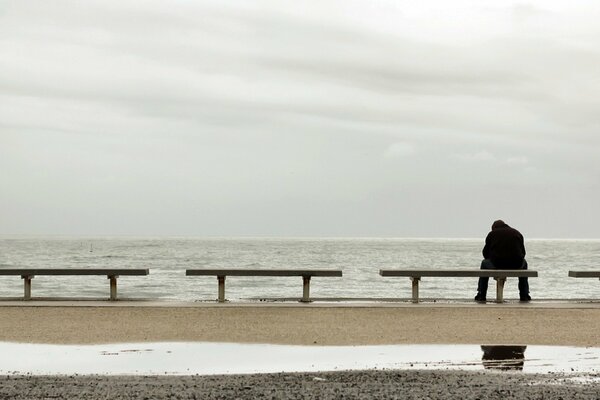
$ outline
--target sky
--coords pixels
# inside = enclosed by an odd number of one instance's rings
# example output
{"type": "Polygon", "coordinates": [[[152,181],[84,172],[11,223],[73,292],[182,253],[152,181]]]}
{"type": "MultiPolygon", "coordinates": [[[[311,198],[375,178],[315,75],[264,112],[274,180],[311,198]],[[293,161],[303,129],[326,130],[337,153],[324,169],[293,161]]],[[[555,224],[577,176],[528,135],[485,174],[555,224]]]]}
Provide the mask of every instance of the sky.
{"type": "Polygon", "coordinates": [[[483,237],[495,219],[502,219],[530,238],[600,238],[600,4],[596,1],[403,1],[399,0],[233,1],[20,1],[0,0],[0,235],[259,236],[483,237]]]}

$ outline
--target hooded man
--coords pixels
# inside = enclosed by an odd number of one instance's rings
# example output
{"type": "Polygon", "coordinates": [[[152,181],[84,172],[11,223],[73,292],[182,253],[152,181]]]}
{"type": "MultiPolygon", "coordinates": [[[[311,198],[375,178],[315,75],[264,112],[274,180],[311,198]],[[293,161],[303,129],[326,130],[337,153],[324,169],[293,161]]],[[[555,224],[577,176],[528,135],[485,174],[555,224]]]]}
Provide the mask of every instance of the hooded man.
{"type": "MultiPolygon", "coordinates": [[[[481,264],[481,269],[527,269],[528,266],[525,257],[526,253],[524,243],[524,239],[521,233],[501,220],[496,220],[492,225],[492,229],[487,236],[485,241],[485,245],[482,252],[484,259],[481,264]]],[[[489,279],[488,277],[479,277],[478,292],[475,298],[476,301],[485,303],[489,279]]],[[[530,301],[528,279],[527,277],[520,277],[518,285],[520,294],[520,301],[530,301]]]]}

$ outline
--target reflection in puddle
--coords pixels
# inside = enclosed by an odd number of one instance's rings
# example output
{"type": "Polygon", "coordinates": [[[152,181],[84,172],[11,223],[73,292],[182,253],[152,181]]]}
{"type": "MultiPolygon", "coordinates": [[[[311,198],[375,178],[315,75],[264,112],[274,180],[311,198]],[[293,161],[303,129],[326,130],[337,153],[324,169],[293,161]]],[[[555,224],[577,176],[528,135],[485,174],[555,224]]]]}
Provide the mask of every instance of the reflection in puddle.
{"type": "Polygon", "coordinates": [[[527,346],[493,345],[495,346],[487,345],[482,345],[481,350],[483,351],[482,362],[485,369],[508,370],[523,370],[524,366],[525,358],[524,354],[527,346]]]}
{"type": "Polygon", "coordinates": [[[100,352],[100,355],[118,355],[122,353],[135,353],[150,352],[155,351],[152,349],[123,349],[115,352],[103,351],[100,352]]]}
{"type": "Polygon", "coordinates": [[[358,346],[294,346],[255,344],[217,343],[158,343],[91,345],[49,345],[0,342],[0,374],[65,374],[133,374],[137,375],[168,374],[186,375],[235,374],[280,372],[304,372],[379,369],[442,369],[481,370],[488,369],[542,373],[556,372],[589,374],[600,372],[600,348],[555,347],[545,346],[407,345],[358,346]]]}

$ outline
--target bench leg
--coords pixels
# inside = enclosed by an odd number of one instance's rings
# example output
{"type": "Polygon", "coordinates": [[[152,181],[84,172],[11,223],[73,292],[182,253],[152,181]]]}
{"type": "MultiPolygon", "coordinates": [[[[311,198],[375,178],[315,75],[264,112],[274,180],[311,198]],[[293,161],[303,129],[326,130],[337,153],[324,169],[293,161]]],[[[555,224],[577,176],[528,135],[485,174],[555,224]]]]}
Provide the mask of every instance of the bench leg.
{"type": "Polygon", "coordinates": [[[419,285],[420,277],[410,277],[412,285],[412,302],[414,303],[418,303],[419,301],[419,285]]]}
{"type": "Polygon", "coordinates": [[[502,303],[503,301],[503,290],[506,279],[507,278],[501,277],[497,277],[499,278],[494,278],[496,281],[496,302],[498,303],[502,303]]]}
{"type": "Polygon", "coordinates": [[[21,276],[21,277],[24,281],[24,300],[31,300],[31,279],[35,276],[21,276]]]}
{"type": "Polygon", "coordinates": [[[310,297],[310,284],[311,276],[303,276],[303,296],[301,302],[310,302],[309,295],[310,297]]]}
{"type": "Polygon", "coordinates": [[[225,302],[225,276],[217,276],[218,282],[218,302],[225,302]]]}
{"type": "Polygon", "coordinates": [[[109,276],[110,284],[110,300],[113,301],[117,299],[117,276],[109,276]]]}

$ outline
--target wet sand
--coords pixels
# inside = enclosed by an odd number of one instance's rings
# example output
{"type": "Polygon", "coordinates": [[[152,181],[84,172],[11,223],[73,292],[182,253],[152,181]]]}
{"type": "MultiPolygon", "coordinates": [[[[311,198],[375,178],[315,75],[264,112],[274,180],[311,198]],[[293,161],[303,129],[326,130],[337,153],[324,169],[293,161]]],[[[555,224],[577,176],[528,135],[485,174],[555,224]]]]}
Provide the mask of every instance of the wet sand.
{"type": "Polygon", "coordinates": [[[436,306],[432,305],[404,306],[331,306],[240,305],[176,307],[128,305],[122,302],[118,307],[106,306],[66,306],[52,305],[38,306],[34,305],[0,306],[0,341],[35,343],[84,344],[130,342],[189,341],[322,345],[430,344],[504,344],[600,346],[600,306],[584,307],[575,306],[537,307],[533,305],[436,306]]]}
{"type": "Polygon", "coordinates": [[[0,377],[0,398],[23,399],[74,398],[83,399],[330,399],[546,399],[598,399],[598,385],[577,383],[562,375],[526,375],[515,373],[489,373],[446,371],[361,371],[349,372],[208,376],[134,377],[120,376],[105,377],[101,376],[14,376],[0,377]]]}

